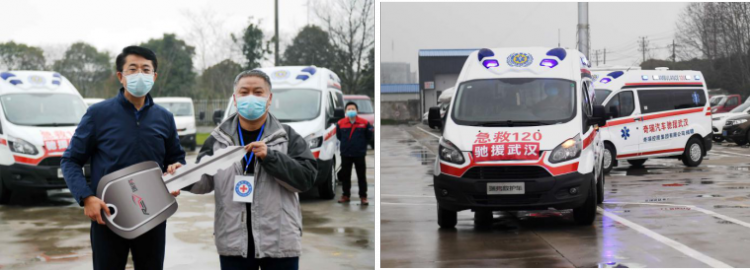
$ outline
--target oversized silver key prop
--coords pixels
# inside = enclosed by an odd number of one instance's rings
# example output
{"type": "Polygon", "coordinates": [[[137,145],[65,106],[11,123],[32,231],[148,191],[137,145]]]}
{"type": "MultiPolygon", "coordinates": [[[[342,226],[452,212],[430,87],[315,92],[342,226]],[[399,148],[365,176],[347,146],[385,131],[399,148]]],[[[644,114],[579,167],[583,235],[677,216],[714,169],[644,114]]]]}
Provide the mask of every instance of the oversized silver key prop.
{"type": "Polygon", "coordinates": [[[176,212],[178,205],[176,199],[169,193],[198,182],[203,174],[214,175],[220,170],[228,169],[247,153],[242,146],[232,146],[214,152],[214,156],[204,156],[199,164],[186,165],[178,169],[174,175],[162,176],[162,171],[157,162],[150,161],[138,163],[103,176],[97,186],[97,196],[105,202],[113,211],[109,217],[102,210],[102,216],[106,218],[106,225],[114,232],[125,239],[133,239],[145,233],[166,220],[176,212]]]}

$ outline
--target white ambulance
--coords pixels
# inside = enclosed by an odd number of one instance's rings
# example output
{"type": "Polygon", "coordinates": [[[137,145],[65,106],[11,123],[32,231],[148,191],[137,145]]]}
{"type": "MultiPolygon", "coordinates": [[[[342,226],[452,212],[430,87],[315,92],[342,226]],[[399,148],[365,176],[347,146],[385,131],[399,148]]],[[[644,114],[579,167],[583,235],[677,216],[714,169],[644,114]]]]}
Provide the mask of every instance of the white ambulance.
{"type": "MultiPolygon", "coordinates": [[[[66,149],[77,126],[88,107],[76,89],[66,78],[55,72],[37,71],[0,71],[0,203],[8,203],[12,192],[23,190],[67,189],[60,167],[61,156],[66,149]]],[[[84,174],[88,179],[90,172],[89,165],[84,165],[84,174]]]]}
{"type": "Polygon", "coordinates": [[[604,157],[605,172],[609,172],[616,165],[618,160],[625,160],[632,165],[641,167],[648,158],[667,157],[679,158],[686,165],[691,167],[698,166],[706,154],[712,147],[711,109],[708,100],[707,87],[700,71],[680,71],[658,68],[655,70],[594,72],[596,92],[608,115],[607,125],[601,128],[602,137],[605,146],[604,157]]]}
{"type": "MultiPolygon", "coordinates": [[[[318,173],[315,183],[320,198],[332,200],[335,196],[335,187],[337,183],[336,173],[340,166],[341,161],[338,150],[338,140],[336,136],[336,122],[344,117],[344,100],[339,77],[333,72],[325,68],[310,66],[284,66],[286,67],[258,68],[269,76],[271,80],[273,97],[269,111],[284,124],[289,125],[308,142],[309,146],[318,164],[318,173]]],[[[236,113],[236,108],[231,97],[223,120],[225,120],[236,113]]]]}
{"type": "Polygon", "coordinates": [[[601,157],[603,149],[597,127],[606,121],[603,108],[593,104],[594,95],[588,61],[579,51],[560,48],[503,48],[499,49],[481,49],[470,54],[459,75],[452,100],[445,118],[445,125],[434,170],[434,189],[438,204],[438,224],[445,229],[456,226],[458,211],[473,210],[477,222],[491,220],[493,210],[520,210],[573,209],[574,220],[579,224],[592,224],[595,219],[597,205],[603,198],[603,175],[601,157]]]}

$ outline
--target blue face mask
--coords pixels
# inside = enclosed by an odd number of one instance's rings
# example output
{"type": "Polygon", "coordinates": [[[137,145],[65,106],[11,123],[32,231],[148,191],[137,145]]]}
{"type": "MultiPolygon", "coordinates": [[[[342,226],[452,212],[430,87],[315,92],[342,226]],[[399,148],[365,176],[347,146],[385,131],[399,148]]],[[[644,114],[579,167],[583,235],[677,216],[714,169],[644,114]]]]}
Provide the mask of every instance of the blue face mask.
{"type": "Polygon", "coordinates": [[[237,108],[239,115],[248,120],[256,120],[260,118],[265,113],[266,109],[267,98],[250,95],[236,99],[237,103],[237,108]]]}
{"type": "Polygon", "coordinates": [[[349,110],[351,111],[346,111],[346,117],[352,118],[357,116],[357,111],[353,110],[349,110]]]}
{"type": "Polygon", "coordinates": [[[125,76],[126,82],[127,83],[126,90],[134,96],[138,97],[142,97],[148,94],[152,88],[154,81],[154,74],[149,74],[138,73],[125,76]]]}

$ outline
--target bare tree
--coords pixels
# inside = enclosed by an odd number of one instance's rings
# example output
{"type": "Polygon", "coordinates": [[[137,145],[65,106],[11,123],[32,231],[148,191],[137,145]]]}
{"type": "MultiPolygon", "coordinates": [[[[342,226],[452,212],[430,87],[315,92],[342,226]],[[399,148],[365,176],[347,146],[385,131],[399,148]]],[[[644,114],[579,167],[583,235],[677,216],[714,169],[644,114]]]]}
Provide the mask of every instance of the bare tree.
{"type": "Polygon", "coordinates": [[[338,65],[332,68],[341,77],[343,90],[349,93],[359,93],[363,87],[365,75],[363,73],[366,67],[367,52],[374,46],[375,39],[374,34],[374,0],[333,0],[319,6],[315,13],[323,22],[331,38],[331,42],[337,49],[338,65]]]}
{"type": "Polygon", "coordinates": [[[197,70],[201,73],[211,66],[231,57],[233,44],[230,36],[230,32],[225,29],[225,22],[223,18],[209,7],[198,12],[193,12],[186,9],[182,11],[183,17],[188,21],[185,38],[188,43],[196,47],[195,66],[197,70]]]}

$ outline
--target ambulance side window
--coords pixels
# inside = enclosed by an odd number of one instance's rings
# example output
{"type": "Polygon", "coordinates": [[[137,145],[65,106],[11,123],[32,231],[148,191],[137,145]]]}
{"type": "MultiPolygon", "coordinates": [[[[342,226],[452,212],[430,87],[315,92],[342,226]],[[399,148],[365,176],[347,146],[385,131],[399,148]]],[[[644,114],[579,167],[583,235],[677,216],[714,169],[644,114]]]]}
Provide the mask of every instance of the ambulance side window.
{"type": "Polygon", "coordinates": [[[619,93],[612,98],[605,107],[605,110],[607,110],[612,118],[617,118],[622,117],[629,116],[633,113],[635,105],[634,104],[634,97],[632,91],[628,91],[619,93]]]}
{"type": "Polygon", "coordinates": [[[589,93],[589,86],[588,82],[583,82],[582,89],[582,107],[583,133],[587,133],[591,126],[588,124],[588,120],[592,115],[592,110],[589,93]]]}

